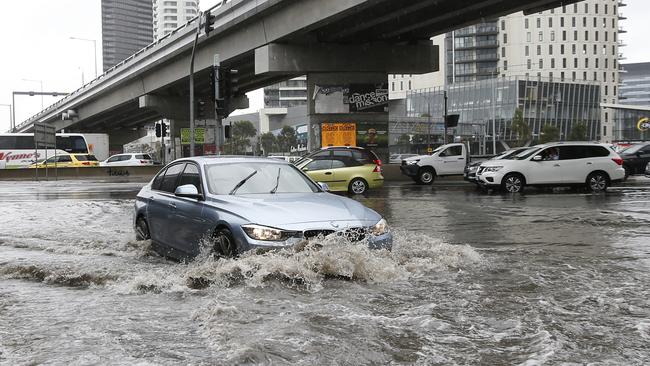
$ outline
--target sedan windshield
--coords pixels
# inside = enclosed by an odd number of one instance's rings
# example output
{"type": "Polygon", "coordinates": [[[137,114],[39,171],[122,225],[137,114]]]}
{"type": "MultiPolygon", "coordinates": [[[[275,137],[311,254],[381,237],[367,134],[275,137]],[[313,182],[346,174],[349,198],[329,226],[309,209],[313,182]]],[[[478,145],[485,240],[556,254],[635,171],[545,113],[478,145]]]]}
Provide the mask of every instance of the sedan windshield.
{"type": "Polygon", "coordinates": [[[301,193],[318,192],[319,188],[292,165],[255,162],[247,162],[243,163],[207,165],[206,172],[208,187],[210,192],[217,195],[240,194],[260,194],[301,193]]]}

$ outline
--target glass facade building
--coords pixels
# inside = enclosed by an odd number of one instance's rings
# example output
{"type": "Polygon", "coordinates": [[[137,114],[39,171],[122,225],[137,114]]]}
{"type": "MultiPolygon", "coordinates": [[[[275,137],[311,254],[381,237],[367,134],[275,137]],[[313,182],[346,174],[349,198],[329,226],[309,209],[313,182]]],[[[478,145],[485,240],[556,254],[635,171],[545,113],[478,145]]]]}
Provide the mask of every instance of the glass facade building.
{"type": "Polygon", "coordinates": [[[102,22],[102,38],[103,60],[103,70],[106,71],[148,45],[153,42],[153,5],[152,0],[132,0],[128,1],[120,0],[101,0],[102,22]]]}
{"type": "Polygon", "coordinates": [[[307,79],[305,75],[276,84],[264,88],[264,104],[265,108],[286,108],[290,107],[303,106],[307,104],[307,79]]]}
{"type": "Polygon", "coordinates": [[[447,34],[445,42],[447,83],[452,84],[453,83],[487,79],[494,77],[499,73],[497,65],[499,60],[499,43],[497,37],[499,33],[497,26],[497,20],[465,27],[447,34]]]}
{"type": "Polygon", "coordinates": [[[445,94],[447,98],[448,114],[459,114],[459,126],[449,130],[448,134],[458,139],[475,143],[474,150],[486,154],[492,154],[492,131],[496,132],[496,140],[508,143],[516,140],[517,136],[512,129],[512,122],[517,108],[522,112],[524,122],[531,128],[533,140],[537,140],[544,125],[556,126],[560,133],[560,140],[567,139],[574,125],[580,121],[587,126],[587,140],[599,140],[601,112],[600,106],[601,88],[598,82],[564,82],[554,79],[515,77],[497,78],[466,83],[458,83],[444,87],[410,91],[407,95],[404,115],[391,115],[391,143],[396,144],[403,143],[405,139],[404,135],[417,136],[416,143],[429,142],[439,144],[443,141],[445,94]]]}

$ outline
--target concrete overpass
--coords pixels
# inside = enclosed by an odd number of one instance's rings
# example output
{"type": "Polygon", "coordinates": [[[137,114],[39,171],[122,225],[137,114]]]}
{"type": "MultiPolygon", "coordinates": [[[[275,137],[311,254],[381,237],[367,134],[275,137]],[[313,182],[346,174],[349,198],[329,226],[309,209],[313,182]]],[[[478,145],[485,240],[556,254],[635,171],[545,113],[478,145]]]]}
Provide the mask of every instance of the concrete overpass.
{"type": "MultiPolygon", "coordinates": [[[[210,99],[209,71],[215,54],[219,54],[224,67],[239,70],[239,92],[244,93],[292,77],[307,74],[312,92],[314,82],[333,83],[342,80],[355,80],[359,82],[386,82],[387,73],[419,74],[438,70],[438,50],[428,42],[430,37],[484,19],[522,10],[534,12],[579,1],[534,0],[246,0],[230,0],[211,10],[216,17],[215,29],[209,36],[201,35],[198,42],[195,65],[195,91],[197,98],[210,99]]],[[[51,123],[59,130],[86,132],[106,132],[126,142],[138,137],[137,128],[156,120],[166,118],[178,121],[177,128],[189,119],[189,62],[196,26],[200,19],[196,18],[168,35],[138,52],[58,102],[15,127],[16,132],[30,132],[35,122],[51,123]],[[63,120],[62,115],[71,110],[75,111],[75,119],[63,120]]]]}

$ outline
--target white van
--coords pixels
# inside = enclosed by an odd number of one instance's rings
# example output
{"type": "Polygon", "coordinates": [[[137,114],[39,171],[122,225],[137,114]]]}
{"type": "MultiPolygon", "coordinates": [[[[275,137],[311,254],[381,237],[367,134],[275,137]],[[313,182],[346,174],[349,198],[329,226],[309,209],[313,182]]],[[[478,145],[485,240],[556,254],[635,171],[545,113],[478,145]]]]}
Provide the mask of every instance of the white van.
{"type": "Polygon", "coordinates": [[[461,143],[453,143],[440,146],[429,155],[414,156],[403,160],[400,169],[403,174],[408,176],[418,183],[423,184],[432,184],[436,176],[458,175],[462,175],[469,158],[468,150],[465,144],[461,143]]]}

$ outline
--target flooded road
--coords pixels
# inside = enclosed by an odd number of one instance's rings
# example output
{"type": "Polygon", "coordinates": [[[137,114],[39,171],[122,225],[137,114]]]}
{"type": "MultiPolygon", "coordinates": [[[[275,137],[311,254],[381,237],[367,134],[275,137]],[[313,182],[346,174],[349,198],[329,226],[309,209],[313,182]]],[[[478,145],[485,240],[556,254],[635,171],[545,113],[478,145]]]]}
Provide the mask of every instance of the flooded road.
{"type": "Polygon", "coordinates": [[[490,364],[647,364],[650,357],[650,191],[648,185],[627,186],[596,195],[570,191],[530,191],[523,195],[481,194],[463,185],[424,187],[398,184],[356,199],[386,216],[395,234],[394,251],[369,251],[362,245],[352,245],[325,238],[322,249],[249,255],[236,260],[214,260],[206,254],[187,264],[168,261],[152,252],[148,241],[135,241],[131,225],[133,199],[139,184],[57,183],[0,184],[0,364],[248,364],[490,364]]]}

